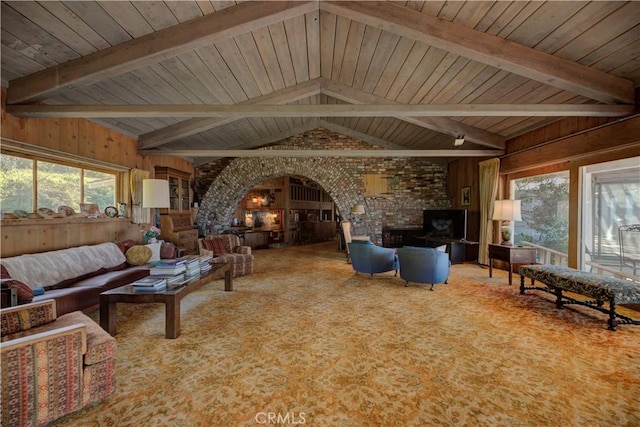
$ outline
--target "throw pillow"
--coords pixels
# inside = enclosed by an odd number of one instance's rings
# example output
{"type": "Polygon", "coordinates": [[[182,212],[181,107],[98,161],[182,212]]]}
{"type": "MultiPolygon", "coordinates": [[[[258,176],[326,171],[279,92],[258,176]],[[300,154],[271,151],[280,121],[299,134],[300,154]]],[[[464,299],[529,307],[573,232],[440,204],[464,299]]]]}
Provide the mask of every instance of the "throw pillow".
{"type": "Polygon", "coordinates": [[[227,239],[218,237],[219,238],[207,239],[203,240],[204,245],[207,250],[211,250],[215,255],[222,255],[230,253],[230,248],[227,239]]]}
{"type": "Polygon", "coordinates": [[[155,243],[148,244],[145,246],[152,250],[152,252],[151,259],[150,257],[149,262],[153,262],[160,261],[161,257],[160,256],[160,251],[162,243],[163,242],[157,242],[155,243]]]}
{"type": "Polygon", "coordinates": [[[137,245],[128,249],[125,255],[129,264],[134,265],[142,265],[148,263],[152,255],[152,251],[149,247],[141,245],[137,245]]]}
{"type": "Polygon", "coordinates": [[[21,304],[28,303],[32,302],[34,294],[33,289],[26,284],[22,282],[17,280],[10,279],[2,281],[2,288],[16,288],[18,303],[21,304]]]}

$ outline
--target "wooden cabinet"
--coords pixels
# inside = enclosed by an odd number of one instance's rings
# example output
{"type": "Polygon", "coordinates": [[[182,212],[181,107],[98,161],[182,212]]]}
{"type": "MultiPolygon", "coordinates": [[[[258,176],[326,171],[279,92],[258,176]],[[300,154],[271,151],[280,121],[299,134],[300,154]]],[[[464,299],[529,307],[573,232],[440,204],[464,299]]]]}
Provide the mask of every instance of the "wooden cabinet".
{"type": "Polygon", "coordinates": [[[183,251],[182,255],[199,254],[198,241],[198,230],[192,227],[191,217],[189,213],[181,214],[167,214],[161,215],[161,238],[174,244],[183,251]]]}
{"type": "Polygon", "coordinates": [[[190,211],[191,204],[190,187],[190,173],[167,167],[159,167],[155,167],[155,179],[166,179],[169,181],[170,197],[170,209],[161,209],[161,213],[185,213],[190,211]]]}

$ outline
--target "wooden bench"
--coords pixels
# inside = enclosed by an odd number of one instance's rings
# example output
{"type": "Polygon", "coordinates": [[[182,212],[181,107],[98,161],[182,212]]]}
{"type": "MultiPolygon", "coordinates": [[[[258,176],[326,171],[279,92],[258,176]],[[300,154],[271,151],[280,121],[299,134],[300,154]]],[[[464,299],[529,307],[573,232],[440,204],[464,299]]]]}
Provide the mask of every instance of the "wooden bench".
{"type": "Polygon", "coordinates": [[[526,290],[539,290],[554,294],[556,298],[556,306],[560,309],[567,304],[576,304],[586,306],[609,315],[608,328],[614,332],[619,324],[629,324],[640,325],[640,321],[620,314],[616,312],[616,304],[640,304],[640,283],[582,271],[557,265],[527,265],[520,267],[518,271],[521,277],[520,288],[520,294],[524,295],[526,290]],[[590,301],[580,300],[563,295],[563,291],[579,294],[594,299],[590,301]],[[532,286],[525,286],[525,277],[532,278],[532,286]],[[546,285],[545,287],[539,287],[533,286],[536,280],[546,285]],[[608,302],[608,308],[604,304],[608,302]]]}

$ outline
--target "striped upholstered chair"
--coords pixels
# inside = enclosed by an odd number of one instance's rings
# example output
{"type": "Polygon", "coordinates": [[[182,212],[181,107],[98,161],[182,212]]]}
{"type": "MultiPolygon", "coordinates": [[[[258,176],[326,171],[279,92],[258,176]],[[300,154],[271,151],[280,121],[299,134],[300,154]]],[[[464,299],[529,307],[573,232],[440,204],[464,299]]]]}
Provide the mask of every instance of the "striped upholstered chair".
{"type": "Polygon", "coordinates": [[[251,251],[251,247],[241,245],[238,235],[233,234],[223,234],[219,235],[209,235],[204,238],[199,239],[199,249],[201,255],[209,255],[213,257],[212,263],[228,263],[232,264],[234,277],[250,274],[253,272],[254,257],[251,251]]]}

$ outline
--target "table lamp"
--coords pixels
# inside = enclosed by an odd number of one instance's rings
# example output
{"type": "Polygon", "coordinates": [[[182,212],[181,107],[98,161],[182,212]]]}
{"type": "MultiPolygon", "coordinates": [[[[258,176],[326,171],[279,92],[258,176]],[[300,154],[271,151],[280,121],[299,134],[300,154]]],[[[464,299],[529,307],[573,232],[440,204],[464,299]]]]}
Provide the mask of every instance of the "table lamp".
{"type": "Polygon", "coordinates": [[[511,230],[510,221],[522,221],[521,214],[521,200],[516,200],[506,199],[504,200],[496,200],[494,203],[494,207],[492,220],[502,221],[501,228],[501,232],[502,240],[501,245],[510,246],[512,245],[511,238],[511,230]]]}
{"type": "Polygon", "coordinates": [[[147,208],[154,209],[154,225],[160,229],[160,214],[158,208],[170,208],[169,185],[168,180],[158,179],[144,179],[143,182],[142,207],[147,208]]]}

